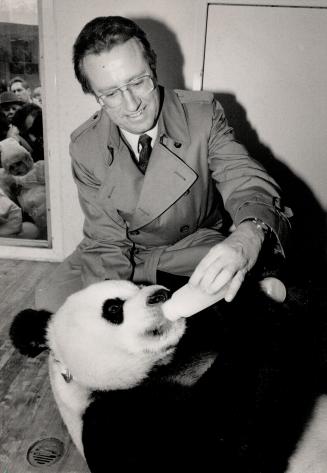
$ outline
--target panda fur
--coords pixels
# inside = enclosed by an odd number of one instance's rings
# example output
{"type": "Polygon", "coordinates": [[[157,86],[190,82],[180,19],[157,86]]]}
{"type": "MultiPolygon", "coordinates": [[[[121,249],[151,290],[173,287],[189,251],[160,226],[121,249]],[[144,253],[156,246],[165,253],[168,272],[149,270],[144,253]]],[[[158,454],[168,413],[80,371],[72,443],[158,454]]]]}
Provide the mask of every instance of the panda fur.
{"type": "Polygon", "coordinates": [[[192,317],[171,322],[163,316],[162,305],[169,296],[167,291],[160,285],[138,287],[130,281],[105,281],[94,284],[71,296],[54,315],[41,311],[27,310],[17,315],[11,327],[10,334],[14,344],[23,353],[32,356],[46,348],[50,349],[49,370],[52,389],[61,415],[76,446],[85,457],[91,471],[97,473],[122,471],[163,472],[168,469],[230,473],[327,473],[327,452],[326,313],[323,297],[315,297],[302,291],[290,291],[284,304],[277,303],[265,296],[251,281],[244,285],[232,303],[222,302],[192,317]]]}

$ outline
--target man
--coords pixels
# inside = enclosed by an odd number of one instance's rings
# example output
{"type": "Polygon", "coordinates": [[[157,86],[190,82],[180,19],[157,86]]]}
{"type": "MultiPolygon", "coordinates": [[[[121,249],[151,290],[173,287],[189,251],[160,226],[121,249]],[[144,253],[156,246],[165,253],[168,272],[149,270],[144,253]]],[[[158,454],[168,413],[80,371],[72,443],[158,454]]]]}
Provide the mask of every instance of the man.
{"type": "Polygon", "coordinates": [[[106,279],[130,279],[136,282],[154,282],[163,275],[191,277],[190,282],[211,295],[227,285],[226,301],[232,300],[247,274],[256,263],[265,240],[271,239],[271,252],[284,253],[283,247],[289,230],[287,210],[282,207],[278,185],[259,164],[251,159],[244,148],[235,140],[232,129],[227,124],[222,107],[209,92],[170,91],[159,85],[156,72],[156,56],[149,44],[144,32],[131,20],[120,17],[100,17],[91,21],[83,28],[74,45],[74,62],[75,74],[85,93],[91,93],[101,106],[100,110],[72,134],[70,149],[74,176],[78,189],[81,206],[85,216],[84,233],[85,237],[76,250],[37,291],[37,306],[54,310],[70,292],[96,281],[106,279]],[[152,148],[148,168],[143,168],[143,156],[152,148]],[[227,223],[235,228],[231,234],[226,227],[227,223]]]}
{"type": "Polygon", "coordinates": [[[21,109],[24,104],[24,103],[21,99],[11,92],[5,91],[0,94],[0,108],[5,115],[9,123],[11,123],[14,116],[17,110],[21,109]]]}
{"type": "Polygon", "coordinates": [[[30,103],[32,101],[31,96],[31,90],[29,85],[27,81],[22,78],[18,76],[17,76],[13,78],[12,78],[9,83],[10,91],[14,93],[19,99],[26,103],[30,103]]]}

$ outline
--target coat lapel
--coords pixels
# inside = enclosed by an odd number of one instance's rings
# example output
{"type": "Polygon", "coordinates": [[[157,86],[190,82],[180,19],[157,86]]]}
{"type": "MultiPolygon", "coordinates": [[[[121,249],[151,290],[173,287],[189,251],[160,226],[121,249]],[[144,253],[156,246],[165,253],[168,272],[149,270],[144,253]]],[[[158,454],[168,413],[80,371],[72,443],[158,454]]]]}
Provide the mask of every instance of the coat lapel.
{"type": "Polygon", "coordinates": [[[130,231],[139,228],[149,223],[160,215],[183,195],[194,182],[197,178],[197,174],[166,146],[162,143],[157,143],[152,152],[151,158],[144,179],[138,203],[133,216],[130,221],[130,231]]]}
{"type": "Polygon", "coordinates": [[[190,138],[184,110],[175,93],[167,89],[164,89],[165,96],[162,109],[158,123],[158,139],[153,149],[143,184],[138,203],[130,223],[130,230],[139,228],[149,223],[160,215],[178,200],[189,188],[194,183],[197,178],[197,174],[191,167],[187,165],[187,150],[190,143],[190,138]]]}
{"type": "Polygon", "coordinates": [[[104,192],[110,200],[110,206],[116,208],[122,216],[128,220],[130,231],[148,224],[160,215],[172,205],[185,193],[198,177],[196,173],[187,163],[187,151],[190,141],[190,137],[183,107],[173,91],[165,89],[165,95],[162,109],[158,123],[158,136],[154,146],[145,176],[140,172],[131,157],[127,146],[120,137],[118,129],[113,123],[109,122],[109,140],[105,147],[111,150],[109,154],[114,156],[110,160],[104,192]]]}
{"type": "Polygon", "coordinates": [[[131,156],[128,148],[124,141],[120,139],[120,144],[118,149],[111,148],[111,155],[112,153],[111,164],[107,171],[100,197],[100,201],[107,201],[111,209],[117,210],[120,216],[129,221],[133,214],[140,195],[144,179],[143,175],[138,169],[131,156]]]}

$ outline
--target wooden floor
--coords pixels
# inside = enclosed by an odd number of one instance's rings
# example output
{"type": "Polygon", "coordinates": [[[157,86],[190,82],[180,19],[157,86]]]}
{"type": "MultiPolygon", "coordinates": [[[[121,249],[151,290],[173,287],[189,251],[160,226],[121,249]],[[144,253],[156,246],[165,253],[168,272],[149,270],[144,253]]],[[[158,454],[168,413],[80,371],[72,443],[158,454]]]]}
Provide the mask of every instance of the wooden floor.
{"type": "Polygon", "coordinates": [[[55,268],[55,263],[6,260],[0,260],[0,473],[58,473],[85,473],[89,471],[83,459],[72,444],[66,431],[55,405],[49,384],[47,368],[47,353],[41,354],[36,359],[31,359],[21,356],[12,346],[8,336],[8,330],[11,322],[16,313],[23,309],[34,306],[34,289],[37,283],[47,274],[55,268]],[[63,442],[65,451],[63,456],[56,464],[40,466],[31,466],[27,460],[27,452],[30,446],[39,440],[45,438],[56,438],[63,442]]]}

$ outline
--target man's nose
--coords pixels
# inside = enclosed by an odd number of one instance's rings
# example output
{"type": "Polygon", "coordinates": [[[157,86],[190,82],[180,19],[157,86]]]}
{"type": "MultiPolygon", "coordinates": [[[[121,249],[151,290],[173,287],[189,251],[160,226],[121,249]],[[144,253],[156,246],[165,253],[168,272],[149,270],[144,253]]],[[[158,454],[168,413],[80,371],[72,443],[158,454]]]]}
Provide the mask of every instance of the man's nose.
{"type": "Polygon", "coordinates": [[[128,89],[127,88],[124,92],[123,90],[123,97],[125,104],[125,108],[129,111],[135,111],[138,109],[141,102],[141,99],[135,95],[128,89]]]}

